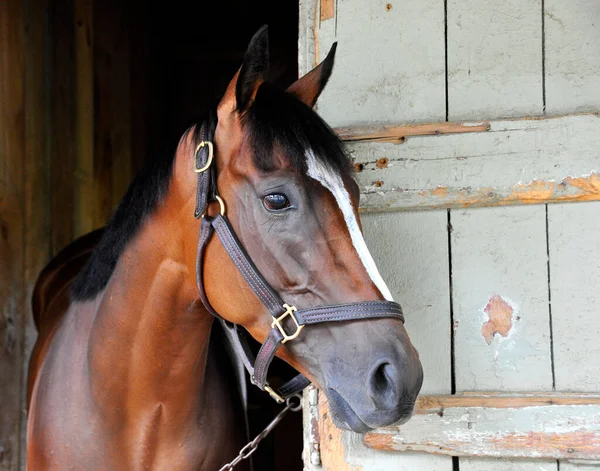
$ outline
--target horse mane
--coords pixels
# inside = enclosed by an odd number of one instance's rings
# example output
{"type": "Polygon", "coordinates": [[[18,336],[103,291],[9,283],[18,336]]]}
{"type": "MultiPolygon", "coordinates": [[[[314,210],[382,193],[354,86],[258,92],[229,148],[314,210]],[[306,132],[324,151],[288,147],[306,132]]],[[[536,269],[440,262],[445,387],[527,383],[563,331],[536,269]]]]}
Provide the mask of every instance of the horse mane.
{"type": "MultiPolygon", "coordinates": [[[[326,123],[309,107],[288,93],[272,84],[264,82],[259,88],[252,104],[242,117],[245,130],[249,135],[254,151],[254,163],[260,170],[267,171],[274,170],[277,165],[273,156],[273,148],[278,145],[290,159],[293,168],[302,173],[307,171],[306,155],[309,151],[325,165],[344,175],[353,176],[351,162],[340,140],[326,123]]],[[[88,261],[74,281],[71,290],[71,300],[76,301],[85,301],[95,298],[108,284],[120,256],[128,243],[135,235],[147,216],[153,212],[167,194],[172,173],[175,152],[148,160],[133,180],[107,226],[103,235],[88,261]]],[[[201,122],[186,132],[194,132],[193,139],[199,142],[201,122]]]]}

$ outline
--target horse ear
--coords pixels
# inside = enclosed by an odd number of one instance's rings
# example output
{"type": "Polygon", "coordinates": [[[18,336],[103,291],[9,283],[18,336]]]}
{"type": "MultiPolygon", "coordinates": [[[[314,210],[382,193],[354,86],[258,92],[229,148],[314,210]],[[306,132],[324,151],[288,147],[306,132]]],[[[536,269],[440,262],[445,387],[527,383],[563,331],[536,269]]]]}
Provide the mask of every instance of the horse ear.
{"type": "Polygon", "coordinates": [[[314,106],[318,98],[328,81],[333,68],[335,54],[337,47],[337,41],[331,48],[326,58],[315,68],[292,84],[286,91],[291,94],[310,107],[314,106]]]}
{"type": "Polygon", "coordinates": [[[247,109],[255,95],[260,85],[265,79],[269,66],[269,51],[268,26],[264,24],[257,32],[251,40],[244,56],[244,60],[237,79],[236,86],[236,110],[241,111],[247,109]]]}

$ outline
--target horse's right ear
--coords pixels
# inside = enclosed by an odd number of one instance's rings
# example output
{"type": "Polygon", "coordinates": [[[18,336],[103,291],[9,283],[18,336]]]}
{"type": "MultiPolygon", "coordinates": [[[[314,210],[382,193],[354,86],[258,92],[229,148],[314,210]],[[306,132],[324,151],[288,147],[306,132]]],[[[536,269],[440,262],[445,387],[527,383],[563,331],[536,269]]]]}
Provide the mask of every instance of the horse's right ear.
{"type": "Polygon", "coordinates": [[[231,81],[226,92],[221,101],[218,108],[225,108],[229,111],[237,110],[239,112],[245,111],[251,104],[259,87],[265,79],[269,68],[269,52],[268,29],[267,25],[263,25],[252,38],[245,53],[243,63],[241,67],[231,81]]]}

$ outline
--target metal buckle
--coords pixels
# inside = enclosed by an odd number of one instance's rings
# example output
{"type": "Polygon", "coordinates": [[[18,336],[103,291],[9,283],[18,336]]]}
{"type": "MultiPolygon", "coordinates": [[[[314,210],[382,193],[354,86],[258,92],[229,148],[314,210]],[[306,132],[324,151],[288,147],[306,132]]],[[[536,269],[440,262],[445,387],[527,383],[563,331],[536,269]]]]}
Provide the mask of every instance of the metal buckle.
{"type": "Polygon", "coordinates": [[[216,200],[219,204],[221,217],[225,215],[226,209],[224,201],[219,195],[214,195],[215,200],[212,201],[207,203],[205,210],[200,217],[203,218],[206,214],[208,209],[208,205],[216,200]]]}
{"type": "Polygon", "coordinates": [[[208,156],[206,164],[200,168],[197,167],[197,163],[194,164],[194,171],[197,173],[202,173],[209,169],[212,163],[213,159],[213,145],[211,141],[201,141],[197,147],[194,155],[196,156],[199,150],[203,147],[208,146],[208,156]]]}
{"type": "Polygon", "coordinates": [[[283,304],[283,308],[286,310],[279,318],[275,318],[271,326],[273,328],[277,327],[283,337],[282,344],[285,344],[287,341],[295,339],[300,333],[304,326],[299,324],[296,318],[293,313],[297,311],[297,309],[295,306],[291,306],[287,304],[283,304]],[[288,316],[290,316],[293,320],[296,326],[296,331],[292,334],[288,336],[280,322],[288,316]]]}
{"type": "Polygon", "coordinates": [[[265,385],[264,388],[265,391],[269,393],[269,394],[276,402],[281,403],[285,402],[284,398],[282,397],[273,390],[269,385],[265,385]]]}

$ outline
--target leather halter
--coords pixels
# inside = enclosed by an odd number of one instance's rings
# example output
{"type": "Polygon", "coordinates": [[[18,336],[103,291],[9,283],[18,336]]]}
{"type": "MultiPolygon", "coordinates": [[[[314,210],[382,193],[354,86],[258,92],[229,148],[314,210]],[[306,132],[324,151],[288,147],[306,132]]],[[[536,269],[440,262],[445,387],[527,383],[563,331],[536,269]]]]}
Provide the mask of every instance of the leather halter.
{"type": "Polygon", "coordinates": [[[195,216],[201,219],[196,265],[196,275],[199,294],[204,305],[211,314],[221,321],[228,332],[237,354],[250,374],[251,382],[271,395],[279,403],[300,391],[311,383],[301,373],[275,391],[267,382],[268,369],[279,347],[285,343],[294,339],[300,334],[305,325],[327,322],[335,322],[377,318],[395,318],[405,322],[402,310],[398,303],[380,300],[323,306],[305,309],[298,309],[294,306],[286,304],[263,277],[238,239],[225,214],[225,202],[219,197],[216,182],[216,166],[212,164],[214,157],[213,139],[216,126],[216,113],[211,113],[208,119],[202,126],[200,133],[201,141],[195,151],[195,170],[198,175],[195,216]],[[256,356],[252,352],[247,342],[245,330],[240,326],[224,320],[212,307],[205,292],[203,281],[204,259],[206,247],[213,233],[217,234],[228,254],[251,288],[273,317],[272,328],[256,356]],[[220,206],[220,213],[213,217],[206,214],[208,205],[217,201],[220,206]]]}

